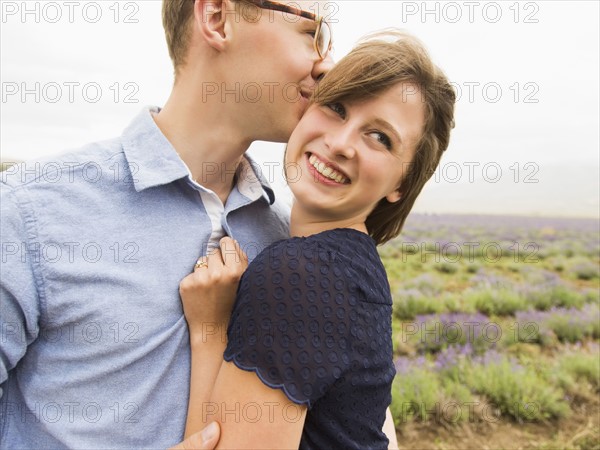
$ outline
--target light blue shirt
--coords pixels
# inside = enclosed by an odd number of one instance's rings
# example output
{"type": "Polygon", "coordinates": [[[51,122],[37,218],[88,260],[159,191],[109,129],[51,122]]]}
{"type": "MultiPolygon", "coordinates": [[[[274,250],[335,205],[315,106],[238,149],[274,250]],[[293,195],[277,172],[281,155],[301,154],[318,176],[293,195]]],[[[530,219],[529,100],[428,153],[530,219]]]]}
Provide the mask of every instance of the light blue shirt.
{"type": "MultiPolygon", "coordinates": [[[[4,448],[165,448],[182,440],[189,394],[189,338],[178,292],[179,282],[190,272],[215,232],[215,214],[209,215],[202,199],[212,194],[191,179],[188,169],[153,121],[150,110],[144,110],[119,138],[89,145],[80,150],[51,159],[14,166],[2,174],[1,193],[0,352],[0,446],[4,448]]],[[[288,209],[278,203],[260,171],[247,159],[222,212],[220,227],[240,243],[251,259],[270,243],[289,236],[288,209]]]]}

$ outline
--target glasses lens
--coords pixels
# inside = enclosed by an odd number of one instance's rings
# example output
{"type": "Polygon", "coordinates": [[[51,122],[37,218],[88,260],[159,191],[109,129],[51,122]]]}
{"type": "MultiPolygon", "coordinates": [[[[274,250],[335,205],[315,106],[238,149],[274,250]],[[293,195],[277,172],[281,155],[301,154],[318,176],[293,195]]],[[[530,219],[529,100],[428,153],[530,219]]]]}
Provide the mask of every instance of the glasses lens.
{"type": "Polygon", "coordinates": [[[331,44],[331,30],[329,26],[325,21],[321,19],[320,24],[319,31],[316,37],[316,45],[319,53],[322,58],[325,58],[330,48],[331,44]]]}

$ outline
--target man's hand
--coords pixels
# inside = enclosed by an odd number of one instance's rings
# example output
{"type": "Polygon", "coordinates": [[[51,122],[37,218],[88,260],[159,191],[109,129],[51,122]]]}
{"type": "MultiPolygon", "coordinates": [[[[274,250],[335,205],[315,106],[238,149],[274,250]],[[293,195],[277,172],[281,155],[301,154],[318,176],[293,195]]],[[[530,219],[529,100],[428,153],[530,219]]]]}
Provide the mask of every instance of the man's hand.
{"type": "Polygon", "coordinates": [[[217,422],[212,422],[207,427],[191,436],[182,442],[171,448],[170,450],[211,450],[215,448],[220,438],[220,429],[217,422]]]}

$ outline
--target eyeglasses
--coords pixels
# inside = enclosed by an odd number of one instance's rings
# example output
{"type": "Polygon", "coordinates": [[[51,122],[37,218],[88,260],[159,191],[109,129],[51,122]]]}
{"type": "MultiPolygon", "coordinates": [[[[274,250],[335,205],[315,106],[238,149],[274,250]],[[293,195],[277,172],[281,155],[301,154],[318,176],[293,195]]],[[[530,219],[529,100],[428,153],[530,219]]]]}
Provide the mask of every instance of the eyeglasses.
{"type": "Polygon", "coordinates": [[[295,15],[317,22],[317,29],[314,38],[314,47],[321,60],[326,57],[332,46],[332,32],[330,26],[323,18],[312,13],[292,6],[279,3],[268,0],[242,0],[260,8],[284,12],[295,15]]]}

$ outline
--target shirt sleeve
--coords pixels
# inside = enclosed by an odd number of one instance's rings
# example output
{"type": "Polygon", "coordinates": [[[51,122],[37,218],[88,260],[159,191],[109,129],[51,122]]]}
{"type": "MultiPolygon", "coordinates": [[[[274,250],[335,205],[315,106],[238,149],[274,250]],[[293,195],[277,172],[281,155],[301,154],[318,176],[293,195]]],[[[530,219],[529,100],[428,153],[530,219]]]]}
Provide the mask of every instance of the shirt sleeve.
{"type": "Polygon", "coordinates": [[[224,354],[224,359],[235,363],[240,369],[252,371],[269,387],[281,389],[291,401],[311,407],[348,371],[352,360],[348,319],[353,313],[349,304],[349,295],[342,271],[335,265],[335,254],[313,242],[314,245],[305,245],[300,241],[292,239],[276,245],[262,252],[250,265],[242,278],[228,330],[228,344],[224,354]]]}
{"type": "Polygon", "coordinates": [[[22,217],[19,205],[15,198],[15,191],[9,186],[0,182],[0,238],[1,242],[0,281],[0,398],[4,393],[4,383],[8,378],[8,374],[25,354],[28,346],[37,338],[39,331],[38,321],[40,316],[39,298],[32,265],[35,254],[34,248],[29,241],[26,229],[26,222],[22,217]]]}

